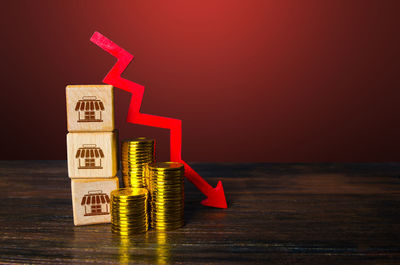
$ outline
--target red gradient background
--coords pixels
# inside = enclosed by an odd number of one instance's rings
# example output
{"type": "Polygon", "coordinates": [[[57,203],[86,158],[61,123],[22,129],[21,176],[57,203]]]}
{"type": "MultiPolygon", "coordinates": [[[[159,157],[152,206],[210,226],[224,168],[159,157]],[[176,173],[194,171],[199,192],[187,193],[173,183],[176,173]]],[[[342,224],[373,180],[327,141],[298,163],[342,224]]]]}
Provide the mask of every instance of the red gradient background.
{"type": "MultiPolygon", "coordinates": [[[[99,84],[114,62],[114,58],[88,41],[96,29],[136,56],[123,77],[146,86],[141,112],[183,119],[183,158],[188,161],[310,162],[333,161],[400,161],[399,127],[400,71],[399,1],[231,1],[8,1],[1,9],[1,59],[2,91],[0,101],[2,127],[0,131],[0,159],[66,159],[66,133],[65,88],[67,84],[99,84]]],[[[129,93],[116,89],[116,124],[122,138],[146,135],[157,138],[159,160],[168,160],[168,130],[126,124],[125,120],[129,101],[129,93]]]]}

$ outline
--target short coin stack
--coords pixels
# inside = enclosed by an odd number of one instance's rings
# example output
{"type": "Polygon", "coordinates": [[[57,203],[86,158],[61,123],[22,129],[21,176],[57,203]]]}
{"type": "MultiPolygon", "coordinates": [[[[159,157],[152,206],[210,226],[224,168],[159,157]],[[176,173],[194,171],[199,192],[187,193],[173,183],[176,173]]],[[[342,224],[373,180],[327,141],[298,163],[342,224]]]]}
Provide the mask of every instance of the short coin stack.
{"type": "Polygon", "coordinates": [[[131,140],[127,140],[123,141],[122,146],[122,171],[125,187],[140,188],[147,188],[148,184],[145,178],[144,172],[144,166],[149,163],[153,163],[155,160],[155,140],[144,137],[140,137],[131,140]]]}
{"type": "Polygon", "coordinates": [[[141,233],[145,233],[148,229],[148,191],[143,188],[122,188],[111,192],[111,214],[112,232],[124,236],[128,236],[132,234],[141,233]]]}
{"type": "Polygon", "coordinates": [[[183,164],[175,162],[159,162],[157,163],[152,163],[147,165],[146,173],[149,180],[150,198],[150,215],[151,227],[157,230],[172,230],[183,226],[184,222],[184,168],[183,164]]]}

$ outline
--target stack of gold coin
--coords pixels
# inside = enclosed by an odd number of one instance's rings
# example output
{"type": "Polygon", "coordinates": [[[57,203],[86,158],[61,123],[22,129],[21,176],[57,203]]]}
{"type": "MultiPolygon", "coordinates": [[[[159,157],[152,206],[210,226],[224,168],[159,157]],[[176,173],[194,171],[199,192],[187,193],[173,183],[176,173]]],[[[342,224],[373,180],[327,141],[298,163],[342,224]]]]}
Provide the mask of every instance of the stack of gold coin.
{"type": "Polygon", "coordinates": [[[121,159],[122,163],[122,169],[123,179],[125,187],[140,188],[146,188],[148,185],[148,181],[145,179],[144,168],[146,164],[151,163],[155,161],[155,140],[144,137],[140,137],[131,140],[127,140],[123,141],[122,146],[122,155],[121,159]]]}
{"type": "Polygon", "coordinates": [[[150,197],[150,217],[151,227],[157,230],[172,230],[183,226],[184,222],[184,168],[183,164],[174,162],[161,162],[157,163],[147,164],[146,173],[149,179],[150,197]]]}
{"type": "Polygon", "coordinates": [[[142,233],[147,231],[149,223],[148,218],[148,191],[143,188],[122,188],[111,192],[111,226],[112,232],[116,233],[120,235],[127,236],[137,233],[142,233]]]}

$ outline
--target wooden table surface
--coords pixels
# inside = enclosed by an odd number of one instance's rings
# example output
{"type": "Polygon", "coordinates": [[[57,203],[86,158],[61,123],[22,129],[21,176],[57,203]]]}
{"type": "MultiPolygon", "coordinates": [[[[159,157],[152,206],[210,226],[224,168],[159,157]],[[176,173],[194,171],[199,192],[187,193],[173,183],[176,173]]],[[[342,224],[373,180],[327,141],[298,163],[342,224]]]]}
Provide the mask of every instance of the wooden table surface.
{"type": "Polygon", "coordinates": [[[65,161],[0,161],[0,263],[71,264],[166,263],[176,263],[193,264],[197,263],[218,264],[222,263],[281,264],[400,264],[400,163],[370,164],[276,164],[258,163],[254,164],[228,163],[196,163],[191,165],[214,187],[218,179],[222,180],[229,205],[229,209],[217,209],[205,207],[200,204],[203,197],[192,184],[186,183],[185,227],[177,230],[163,233],[153,231],[130,238],[121,238],[111,233],[109,224],[73,227],[70,185],[65,161]]]}

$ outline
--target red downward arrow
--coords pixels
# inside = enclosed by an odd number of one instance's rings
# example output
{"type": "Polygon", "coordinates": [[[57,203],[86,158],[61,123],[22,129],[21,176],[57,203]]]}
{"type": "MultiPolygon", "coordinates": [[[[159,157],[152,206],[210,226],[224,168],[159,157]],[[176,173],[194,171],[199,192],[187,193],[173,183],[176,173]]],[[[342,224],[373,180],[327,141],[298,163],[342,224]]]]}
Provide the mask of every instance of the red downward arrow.
{"type": "Polygon", "coordinates": [[[167,129],[170,129],[170,155],[171,161],[182,162],[185,167],[185,176],[208,198],[202,201],[202,205],[221,208],[227,208],[227,205],[221,181],[219,181],[215,189],[213,188],[181,158],[182,135],[181,131],[182,124],[181,120],[165,117],[140,113],[140,109],[145,87],[121,77],[121,75],[133,58],[132,55],[104,36],[98,32],[95,32],[90,39],[93,43],[112,55],[117,58],[117,62],[105,77],[103,82],[132,93],[131,101],[128,112],[127,121],[131,123],[167,129]]]}

